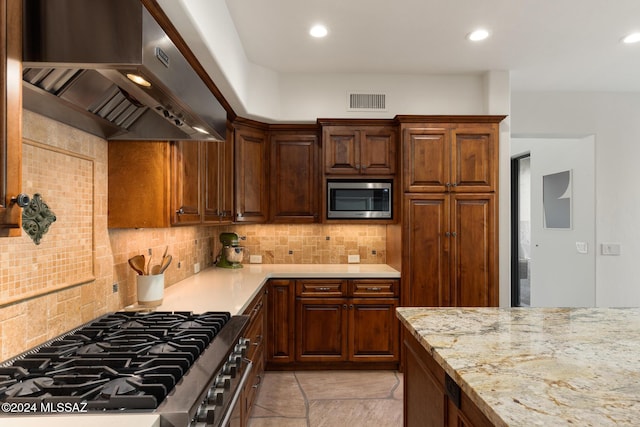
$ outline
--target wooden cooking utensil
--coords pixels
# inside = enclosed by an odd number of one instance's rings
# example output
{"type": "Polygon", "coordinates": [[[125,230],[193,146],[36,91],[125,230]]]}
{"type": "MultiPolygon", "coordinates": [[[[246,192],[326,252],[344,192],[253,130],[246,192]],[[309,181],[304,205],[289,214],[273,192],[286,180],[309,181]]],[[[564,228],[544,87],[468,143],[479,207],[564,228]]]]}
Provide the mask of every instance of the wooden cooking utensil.
{"type": "Polygon", "coordinates": [[[144,275],[145,273],[145,259],[144,255],[136,255],[128,260],[128,262],[131,267],[136,273],[140,275],[144,275]]]}

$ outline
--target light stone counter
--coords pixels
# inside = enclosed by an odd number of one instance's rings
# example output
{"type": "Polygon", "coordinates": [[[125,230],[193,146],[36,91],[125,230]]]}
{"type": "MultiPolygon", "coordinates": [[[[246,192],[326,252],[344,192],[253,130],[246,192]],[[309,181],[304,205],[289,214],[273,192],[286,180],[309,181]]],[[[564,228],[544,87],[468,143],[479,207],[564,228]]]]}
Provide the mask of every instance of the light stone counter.
{"type": "Polygon", "coordinates": [[[530,308],[500,309],[496,308],[458,309],[398,308],[398,317],[405,326],[491,421],[497,426],[636,426],[640,425],[640,308],[616,309],[542,309],[530,308]]]}
{"type": "Polygon", "coordinates": [[[162,311],[191,311],[195,313],[200,313],[208,311],[228,311],[232,314],[242,314],[265,282],[273,278],[400,278],[400,273],[386,264],[246,264],[242,269],[226,269],[213,267],[202,271],[165,289],[163,303],[155,310],[162,311]]]}

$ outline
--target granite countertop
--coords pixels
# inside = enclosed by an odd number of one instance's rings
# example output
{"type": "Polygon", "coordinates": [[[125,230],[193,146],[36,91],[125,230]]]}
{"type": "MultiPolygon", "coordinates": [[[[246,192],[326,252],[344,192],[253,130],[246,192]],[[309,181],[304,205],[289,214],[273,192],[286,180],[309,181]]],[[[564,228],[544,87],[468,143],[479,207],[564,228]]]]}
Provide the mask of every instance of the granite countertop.
{"type": "Polygon", "coordinates": [[[155,309],[161,311],[180,311],[184,310],[199,313],[207,311],[228,311],[232,314],[242,314],[266,281],[272,278],[400,278],[400,272],[385,264],[247,264],[240,269],[209,268],[166,288],[164,292],[163,304],[155,309]]]}
{"type": "Polygon", "coordinates": [[[637,425],[640,421],[640,308],[613,309],[599,308],[477,308],[460,309],[398,308],[399,319],[488,418],[497,426],[578,426],[637,425]]]}

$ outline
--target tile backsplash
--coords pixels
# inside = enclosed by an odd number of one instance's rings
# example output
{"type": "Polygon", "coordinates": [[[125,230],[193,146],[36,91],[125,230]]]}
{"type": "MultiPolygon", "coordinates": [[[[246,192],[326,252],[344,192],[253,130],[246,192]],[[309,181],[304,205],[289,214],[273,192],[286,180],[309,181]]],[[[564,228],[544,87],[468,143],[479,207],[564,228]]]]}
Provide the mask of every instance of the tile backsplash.
{"type": "Polygon", "coordinates": [[[148,257],[150,248],[154,260],[158,263],[166,247],[174,260],[165,273],[165,285],[169,286],[194,274],[194,265],[199,264],[201,269],[211,267],[221,247],[217,237],[221,231],[233,231],[246,238],[240,242],[251,254],[262,255],[262,263],[347,263],[347,255],[360,255],[360,263],[385,263],[387,258],[385,226],[348,225],[276,225],[184,226],[162,229],[107,229],[107,141],[25,110],[23,116],[23,190],[30,195],[39,192],[58,217],[39,245],[35,245],[25,233],[18,237],[0,239],[0,361],[5,360],[108,312],[118,310],[136,302],[135,273],[129,266],[127,260],[138,253],[148,257]]]}

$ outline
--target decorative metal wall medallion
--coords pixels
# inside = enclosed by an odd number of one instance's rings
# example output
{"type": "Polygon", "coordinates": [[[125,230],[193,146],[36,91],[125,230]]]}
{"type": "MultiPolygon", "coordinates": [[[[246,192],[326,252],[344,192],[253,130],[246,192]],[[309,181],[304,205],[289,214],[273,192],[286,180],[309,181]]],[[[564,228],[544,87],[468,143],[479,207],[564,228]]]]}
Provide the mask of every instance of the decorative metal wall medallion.
{"type": "Polygon", "coordinates": [[[39,193],[35,193],[27,206],[23,209],[22,220],[22,226],[26,233],[29,235],[36,245],[39,245],[42,237],[48,231],[51,224],[56,221],[56,217],[54,213],[42,199],[39,193]]]}

